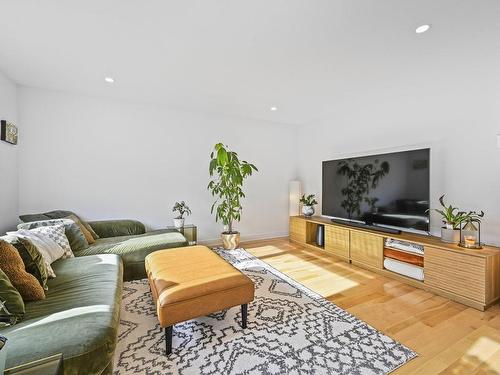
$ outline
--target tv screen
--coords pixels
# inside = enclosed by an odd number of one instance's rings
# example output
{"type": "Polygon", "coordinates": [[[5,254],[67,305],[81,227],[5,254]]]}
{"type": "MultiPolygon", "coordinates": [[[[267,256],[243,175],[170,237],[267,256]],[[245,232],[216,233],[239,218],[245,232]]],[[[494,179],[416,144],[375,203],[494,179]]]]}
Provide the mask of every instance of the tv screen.
{"type": "Polygon", "coordinates": [[[322,200],[322,214],[327,216],[370,224],[425,231],[429,231],[429,180],[430,176],[429,169],[430,149],[420,149],[410,151],[398,152],[327,161],[323,161],[322,200]]]}

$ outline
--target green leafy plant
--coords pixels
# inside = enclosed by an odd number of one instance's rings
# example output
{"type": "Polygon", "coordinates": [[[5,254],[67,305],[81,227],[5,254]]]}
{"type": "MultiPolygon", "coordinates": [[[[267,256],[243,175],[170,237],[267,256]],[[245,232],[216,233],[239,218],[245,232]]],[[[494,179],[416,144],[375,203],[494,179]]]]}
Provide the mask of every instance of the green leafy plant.
{"type": "Polygon", "coordinates": [[[377,158],[373,163],[361,164],[351,159],[339,161],[337,175],[347,176],[347,183],[345,187],[340,190],[345,199],[341,203],[341,207],[345,209],[350,219],[355,212],[359,217],[361,214],[361,204],[365,198],[372,199],[376,198],[368,198],[371,189],[375,189],[378,185],[381,179],[389,172],[390,168],[389,163],[384,160],[381,164],[377,158]]]}
{"type": "Polygon", "coordinates": [[[376,208],[376,204],[379,200],[379,198],[375,197],[371,198],[369,197],[365,197],[364,200],[370,207],[371,211],[374,212],[375,212],[376,208]]]}
{"type": "Polygon", "coordinates": [[[312,206],[318,204],[314,194],[307,195],[307,197],[304,193],[300,199],[300,203],[301,203],[306,206],[312,206]]]}
{"type": "Polygon", "coordinates": [[[482,211],[478,212],[474,211],[470,211],[467,213],[463,213],[462,212],[463,216],[459,225],[463,223],[466,226],[470,225],[474,223],[480,223],[485,213],[482,211]]]}
{"type": "Polygon", "coordinates": [[[434,209],[435,212],[439,213],[442,217],[443,224],[449,229],[458,229],[462,222],[467,220],[470,213],[466,213],[462,211],[459,211],[458,207],[453,207],[451,204],[447,206],[444,200],[445,195],[442,195],[439,199],[440,204],[442,207],[442,209],[434,209]]]}
{"type": "Polygon", "coordinates": [[[217,143],[210,156],[209,172],[211,179],[207,187],[216,198],[211,208],[211,214],[215,211],[216,221],[221,221],[227,228],[226,234],[233,234],[233,220],[240,221],[242,209],[241,200],[245,195],[242,189],[244,179],[253,174],[253,171],[259,171],[253,164],[239,160],[237,153],[232,151],[221,143],[217,143]]]}
{"type": "Polygon", "coordinates": [[[190,209],[183,200],[182,202],[176,202],[172,209],[172,212],[177,212],[180,214],[174,219],[183,219],[185,214],[187,216],[188,216],[192,213],[190,209]]]}

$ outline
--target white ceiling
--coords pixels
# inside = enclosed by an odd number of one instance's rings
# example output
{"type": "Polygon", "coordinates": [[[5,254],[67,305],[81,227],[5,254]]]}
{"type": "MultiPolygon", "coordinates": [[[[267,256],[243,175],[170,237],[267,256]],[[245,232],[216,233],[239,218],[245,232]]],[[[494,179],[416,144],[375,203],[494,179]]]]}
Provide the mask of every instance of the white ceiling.
{"type": "Polygon", "coordinates": [[[391,82],[403,81],[415,85],[424,78],[445,83],[486,74],[500,84],[500,0],[494,0],[225,0],[174,1],[158,0],[0,0],[0,70],[21,85],[158,103],[173,107],[229,114],[292,124],[309,122],[332,110],[337,99],[362,91],[377,95],[378,90],[392,88],[391,82]],[[416,35],[414,29],[423,22],[433,24],[428,34],[416,35]],[[107,74],[117,81],[111,85],[103,82],[107,74]],[[278,111],[270,112],[270,106],[278,106],[278,111]]]}

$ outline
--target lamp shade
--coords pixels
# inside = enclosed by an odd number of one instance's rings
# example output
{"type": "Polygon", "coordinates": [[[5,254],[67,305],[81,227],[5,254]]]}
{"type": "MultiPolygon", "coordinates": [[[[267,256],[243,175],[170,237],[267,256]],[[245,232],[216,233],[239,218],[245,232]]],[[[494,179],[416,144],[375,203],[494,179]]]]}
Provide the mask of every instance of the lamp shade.
{"type": "Polygon", "coordinates": [[[296,216],[300,215],[300,201],[299,203],[301,196],[301,185],[300,181],[290,181],[289,186],[289,216],[296,216]]]}

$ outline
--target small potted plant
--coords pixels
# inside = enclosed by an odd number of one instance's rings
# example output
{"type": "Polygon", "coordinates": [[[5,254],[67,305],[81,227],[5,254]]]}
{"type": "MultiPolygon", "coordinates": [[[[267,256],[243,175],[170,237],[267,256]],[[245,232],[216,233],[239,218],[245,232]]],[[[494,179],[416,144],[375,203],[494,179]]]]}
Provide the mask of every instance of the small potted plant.
{"type": "Polygon", "coordinates": [[[459,210],[458,208],[451,205],[447,206],[444,201],[444,194],[439,199],[440,204],[443,208],[433,210],[437,212],[442,216],[442,220],[444,225],[441,229],[441,241],[449,243],[460,243],[460,226],[463,221],[466,220],[468,214],[459,210]]]}
{"type": "Polygon", "coordinates": [[[191,213],[191,211],[184,201],[180,201],[182,202],[176,202],[172,209],[173,212],[178,212],[179,214],[178,216],[173,219],[174,225],[175,228],[180,229],[184,227],[184,219],[185,221],[184,215],[189,216],[191,213]]]}
{"type": "Polygon", "coordinates": [[[307,195],[303,194],[300,200],[300,203],[302,203],[302,213],[307,217],[313,216],[315,212],[314,205],[318,204],[314,194],[307,195]]]}

